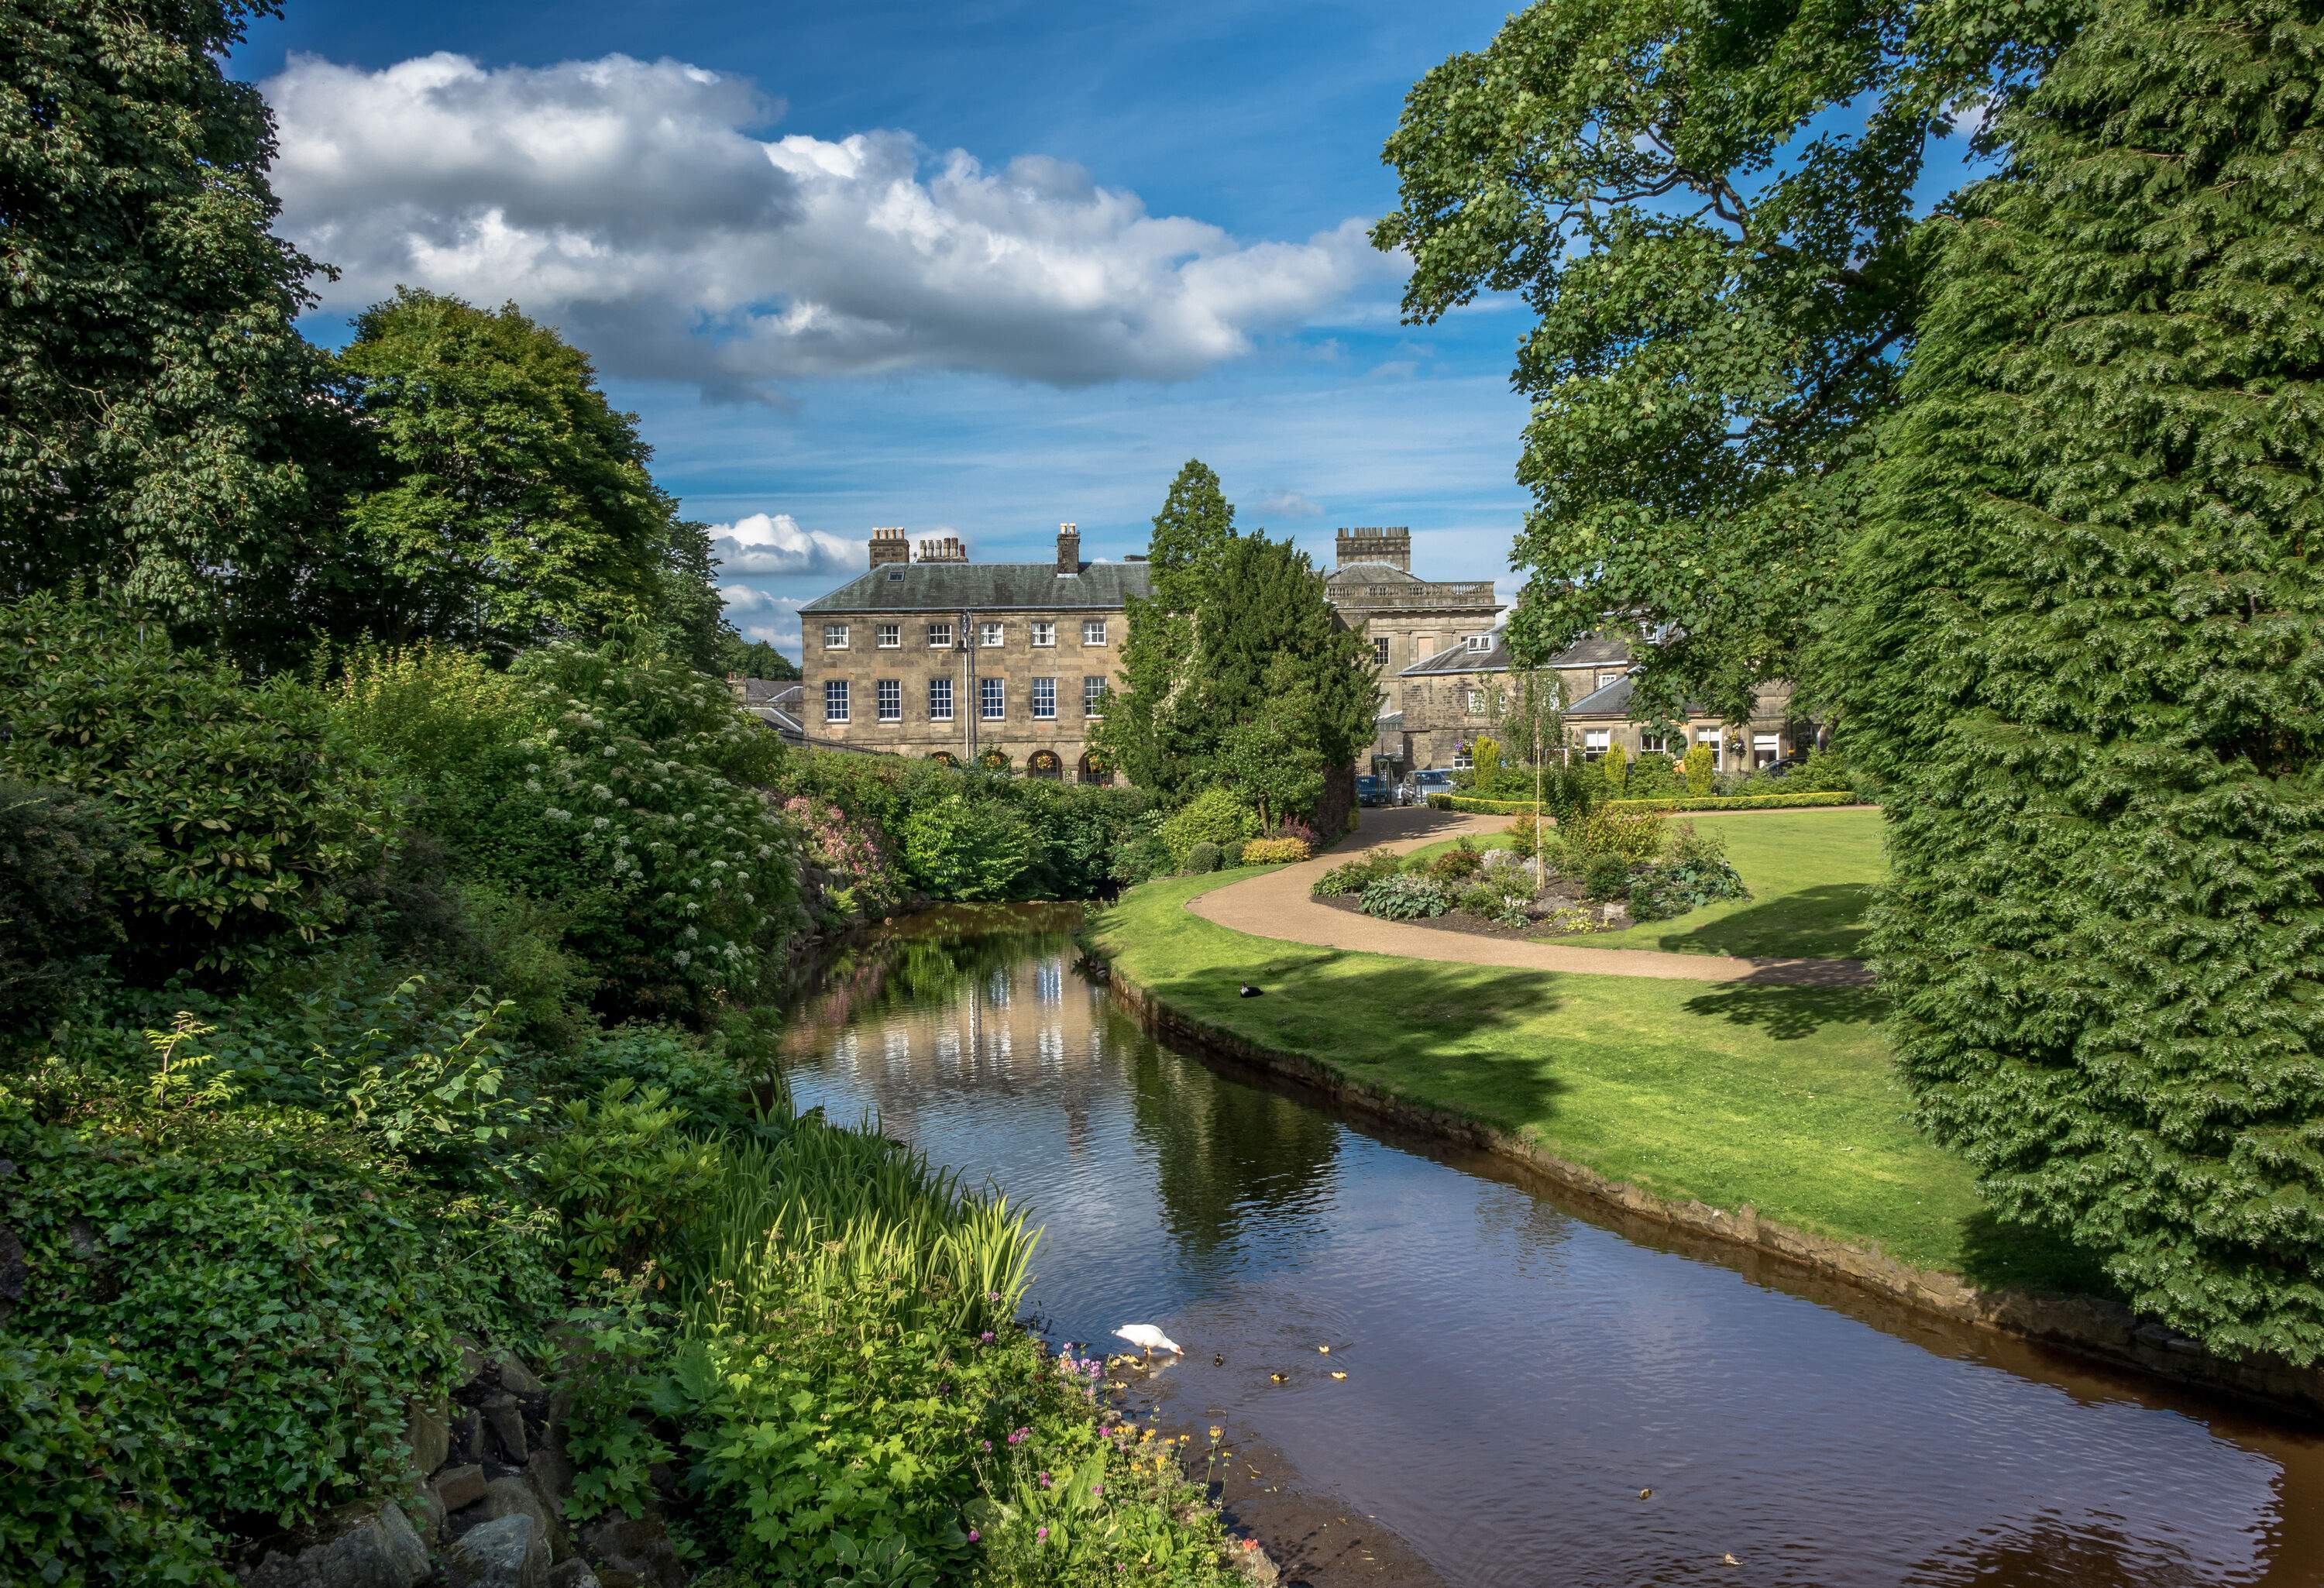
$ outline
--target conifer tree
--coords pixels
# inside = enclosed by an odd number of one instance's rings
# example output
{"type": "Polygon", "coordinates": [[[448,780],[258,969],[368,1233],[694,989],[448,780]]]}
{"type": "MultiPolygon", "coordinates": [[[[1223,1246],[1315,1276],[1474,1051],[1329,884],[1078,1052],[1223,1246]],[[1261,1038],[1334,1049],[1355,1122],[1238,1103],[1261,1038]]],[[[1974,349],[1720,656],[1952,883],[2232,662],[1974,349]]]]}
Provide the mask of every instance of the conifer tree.
{"type": "Polygon", "coordinates": [[[1903,1067],[1926,1124],[1969,1156],[2003,1214],[2060,1230],[2098,1254],[2133,1304],[2222,1352],[2272,1351],[2305,1362],[2324,1355],[2324,133],[2316,105],[2324,54],[2315,0],[2116,0],[2003,127],[2018,162],[1947,222],[1903,412],[1888,429],[1872,519],[1853,559],[1851,744],[1891,779],[1894,886],[1876,940],[1903,1067]]]}
{"type": "Polygon", "coordinates": [[[1100,751],[1139,787],[1170,799],[1193,787],[1206,739],[1188,690],[1195,660],[1195,612],[1208,594],[1225,548],[1237,539],[1233,507],[1226,501],[1217,475],[1197,458],[1184,464],[1154,520],[1148,551],[1153,595],[1128,601],[1122,686],[1093,738],[1100,751]]]}

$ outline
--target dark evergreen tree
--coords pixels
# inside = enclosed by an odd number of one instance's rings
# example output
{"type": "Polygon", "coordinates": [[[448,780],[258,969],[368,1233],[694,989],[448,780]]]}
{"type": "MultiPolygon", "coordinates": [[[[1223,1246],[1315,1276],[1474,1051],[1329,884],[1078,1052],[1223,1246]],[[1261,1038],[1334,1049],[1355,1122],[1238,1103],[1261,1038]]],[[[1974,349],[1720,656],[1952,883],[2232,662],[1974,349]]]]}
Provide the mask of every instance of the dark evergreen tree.
{"type": "Polygon", "coordinates": [[[1093,739],[1101,752],[1136,785],[1167,799],[1176,799],[1198,781],[1204,750],[1215,739],[1197,716],[1190,688],[1196,661],[1195,612],[1211,590],[1221,558],[1236,539],[1233,507],[1225,500],[1217,475],[1198,459],[1189,459],[1174,480],[1163,507],[1154,519],[1148,553],[1154,595],[1129,601],[1121,685],[1093,739]]]}
{"type": "Polygon", "coordinates": [[[1231,727],[1260,721],[1272,699],[1296,697],[1304,702],[1305,737],[1329,769],[1348,769],[1374,737],[1379,695],[1371,674],[1369,645],[1361,634],[1347,627],[1326,599],[1324,583],[1306,555],[1287,542],[1256,534],[1233,540],[1221,558],[1211,592],[1197,611],[1196,714],[1206,729],[1200,759],[1211,770],[1220,741],[1231,727]]]}
{"type": "Polygon", "coordinates": [[[252,16],[275,12],[264,0],[128,0],[98,7],[58,0],[0,2],[0,596],[95,584],[167,617],[184,633],[225,641],[247,660],[271,660],[366,582],[313,493],[315,464],[333,465],[345,442],[342,408],[327,401],[328,362],[295,330],[314,264],[269,232],[279,208],[267,180],[273,125],[255,87],[227,78],[219,63],[252,16]]]}
{"type": "Polygon", "coordinates": [[[2304,1362],[2324,1354],[2324,130],[2316,104],[2324,58],[2316,0],[2116,0],[2004,127],[2018,164],[1948,221],[1901,418],[1889,428],[1873,517],[1853,562],[1851,746],[1893,780],[1893,889],[1876,941],[1903,1066],[1926,1123],[1969,1155],[2002,1214],[2061,1230],[2099,1255],[2135,1304],[2221,1352],[2271,1351],[2304,1362]]]}

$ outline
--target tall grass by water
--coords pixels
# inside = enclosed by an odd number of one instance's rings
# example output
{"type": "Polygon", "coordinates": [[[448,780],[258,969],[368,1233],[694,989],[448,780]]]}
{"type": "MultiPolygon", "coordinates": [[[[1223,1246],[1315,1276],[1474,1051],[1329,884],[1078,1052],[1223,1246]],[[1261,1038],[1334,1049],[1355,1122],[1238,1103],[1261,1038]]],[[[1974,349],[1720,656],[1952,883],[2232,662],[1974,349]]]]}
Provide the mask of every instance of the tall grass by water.
{"type": "Polygon", "coordinates": [[[730,1142],[723,1176],[701,1217],[707,1256],[686,1288],[685,1316],[691,1334],[756,1332],[802,1303],[819,1313],[868,1286],[894,1291],[896,1323],[931,1324],[971,1334],[1001,1326],[1013,1317],[1032,1279],[1031,1261],[1040,1233],[1004,1196],[973,1191],[955,1172],[936,1168],[921,1154],[871,1130],[841,1129],[809,1114],[773,1139],[730,1142]]]}

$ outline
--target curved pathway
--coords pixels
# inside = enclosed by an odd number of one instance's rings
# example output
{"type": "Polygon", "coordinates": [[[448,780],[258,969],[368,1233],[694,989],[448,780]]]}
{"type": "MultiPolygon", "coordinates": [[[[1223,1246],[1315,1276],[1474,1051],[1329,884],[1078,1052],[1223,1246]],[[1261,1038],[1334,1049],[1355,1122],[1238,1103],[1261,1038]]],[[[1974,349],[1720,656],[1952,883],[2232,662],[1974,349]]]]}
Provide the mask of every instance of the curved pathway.
{"type": "MultiPolygon", "coordinates": [[[[1615,949],[1504,938],[1375,919],[1315,901],[1309,891],[1322,872],[1349,857],[1341,850],[1209,891],[1188,900],[1186,909],[1204,919],[1250,935],[1312,946],[1443,962],[1555,972],[1717,983],[1734,982],[1823,986],[1870,985],[1871,971],[1859,961],[1831,958],[1749,958],[1626,948],[1615,949]]],[[[1356,845],[1405,851],[1450,838],[1484,836],[1505,827],[1508,818],[1408,808],[1366,810],[1362,816],[1356,845]]]]}

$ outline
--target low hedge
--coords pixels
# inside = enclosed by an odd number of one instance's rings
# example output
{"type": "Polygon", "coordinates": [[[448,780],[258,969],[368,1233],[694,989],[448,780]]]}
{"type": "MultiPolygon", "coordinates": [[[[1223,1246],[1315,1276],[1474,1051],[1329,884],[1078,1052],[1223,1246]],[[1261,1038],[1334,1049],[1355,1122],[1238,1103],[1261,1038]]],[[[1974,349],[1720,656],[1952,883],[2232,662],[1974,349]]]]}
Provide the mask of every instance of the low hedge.
{"type": "Polygon", "coordinates": [[[1459,795],[1430,794],[1426,798],[1427,805],[1433,808],[1475,814],[1526,814],[1536,810],[1536,801],[1494,799],[1459,795]]]}
{"type": "MultiPolygon", "coordinates": [[[[1681,812],[1840,806],[1865,803],[1857,794],[1846,791],[1803,791],[1800,793],[1610,799],[1602,808],[1618,811],[1681,812]]],[[[1460,795],[1429,795],[1426,802],[1433,808],[1471,814],[1519,815],[1535,813],[1536,807],[1533,801],[1489,799],[1460,795]]]]}
{"type": "Polygon", "coordinates": [[[1780,794],[1614,799],[1606,802],[1606,808],[1618,811],[1688,812],[1739,809],[1765,809],[1856,805],[1865,803],[1858,795],[1848,791],[1805,791],[1794,794],[1780,794]]]}

